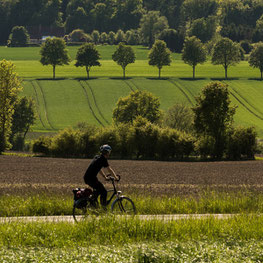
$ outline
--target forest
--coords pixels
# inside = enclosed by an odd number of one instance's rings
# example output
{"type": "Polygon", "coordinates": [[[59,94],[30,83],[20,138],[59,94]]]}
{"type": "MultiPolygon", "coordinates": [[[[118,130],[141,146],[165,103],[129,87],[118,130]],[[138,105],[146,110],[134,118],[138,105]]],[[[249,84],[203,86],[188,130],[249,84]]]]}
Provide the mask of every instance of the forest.
{"type": "Polygon", "coordinates": [[[96,30],[102,33],[116,32],[121,29],[124,32],[131,31],[138,35],[139,39],[136,44],[142,44],[151,45],[155,40],[148,37],[158,38],[165,29],[169,37],[169,30],[176,30],[177,38],[177,45],[179,50],[182,45],[185,37],[194,35],[200,39],[203,43],[208,43],[219,36],[227,37],[237,42],[245,41],[249,43],[260,42],[263,38],[263,1],[259,0],[184,0],[107,0],[103,1],[99,0],[0,0],[0,44],[6,45],[10,34],[13,27],[18,26],[26,27],[32,39],[32,32],[37,32],[44,35],[52,29],[65,35],[69,34],[76,29],[80,29],[89,34],[96,30]],[[156,23],[152,26],[145,26],[146,20],[155,19],[156,23]],[[149,36],[149,31],[154,31],[153,36],[149,36]]]}

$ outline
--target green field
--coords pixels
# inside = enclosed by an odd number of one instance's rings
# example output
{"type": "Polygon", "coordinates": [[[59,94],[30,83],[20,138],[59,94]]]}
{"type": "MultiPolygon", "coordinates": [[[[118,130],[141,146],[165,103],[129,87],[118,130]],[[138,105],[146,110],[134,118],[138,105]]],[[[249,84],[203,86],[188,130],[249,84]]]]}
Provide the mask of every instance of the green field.
{"type": "MultiPolygon", "coordinates": [[[[190,106],[195,105],[195,97],[205,85],[211,81],[218,80],[224,81],[224,71],[222,66],[212,66],[210,60],[203,65],[197,66],[196,73],[197,80],[192,81],[192,68],[181,61],[179,54],[173,54],[173,61],[170,67],[164,67],[162,71],[162,79],[158,81],[158,69],[148,65],[147,56],[149,49],[138,46],[134,47],[137,59],[135,63],[128,66],[126,71],[127,79],[122,80],[122,68],[110,59],[116,47],[112,46],[98,46],[102,57],[101,66],[92,68],[90,75],[92,79],[86,80],[86,73],[84,68],[76,68],[73,63],[78,47],[68,47],[70,55],[73,60],[69,65],[56,67],[56,80],[52,80],[52,66],[42,66],[40,62],[39,47],[31,48],[12,48],[0,47],[0,59],[12,60],[16,66],[17,72],[24,80],[24,89],[23,93],[34,98],[37,105],[38,119],[32,130],[40,132],[55,131],[70,126],[76,126],[80,121],[101,126],[107,126],[112,122],[112,112],[118,99],[129,94],[133,90],[147,90],[159,97],[161,104],[161,109],[165,110],[177,103],[184,103],[190,106]]],[[[262,107],[263,95],[263,82],[259,81],[259,70],[250,68],[247,61],[242,61],[239,65],[229,68],[228,76],[231,80],[225,81],[229,85],[232,103],[238,106],[235,120],[237,125],[256,126],[259,137],[263,138],[263,111],[262,107]]]]}

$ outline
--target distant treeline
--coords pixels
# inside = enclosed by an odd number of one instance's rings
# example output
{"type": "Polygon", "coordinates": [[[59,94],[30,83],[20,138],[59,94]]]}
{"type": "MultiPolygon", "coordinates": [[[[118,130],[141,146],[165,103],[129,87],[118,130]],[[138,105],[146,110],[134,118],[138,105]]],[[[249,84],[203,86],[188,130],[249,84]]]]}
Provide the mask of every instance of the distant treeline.
{"type": "Polygon", "coordinates": [[[252,42],[258,42],[263,40],[263,1],[259,0],[174,0],[108,0],[104,1],[98,0],[0,0],[0,44],[6,44],[12,29],[15,26],[24,26],[29,32],[31,39],[36,38],[36,34],[44,36],[52,34],[69,34],[76,29],[81,29],[88,34],[97,29],[101,33],[121,30],[125,32],[129,30],[136,30],[141,39],[142,44],[153,44],[155,39],[164,29],[175,29],[183,40],[185,36],[190,36],[195,35],[204,43],[208,42],[217,36],[223,36],[239,42],[245,40],[252,42]],[[153,15],[155,11],[155,16],[156,22],[153,28],[147,22],[148,18],[153,15]],[[153,30],[152,35],[146,34],[147,30],[153,30]]]}

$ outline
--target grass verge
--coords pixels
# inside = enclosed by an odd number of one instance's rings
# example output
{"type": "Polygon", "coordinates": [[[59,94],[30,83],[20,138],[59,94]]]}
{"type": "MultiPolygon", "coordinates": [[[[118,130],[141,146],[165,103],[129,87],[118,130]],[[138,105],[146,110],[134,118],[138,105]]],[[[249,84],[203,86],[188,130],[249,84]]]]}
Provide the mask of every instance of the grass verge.
{"type": "MultiPolygon", "coordinates": [[[[178,196],[167,196],[139,195],[134,194],[129,196],[134,201],[136,208],[138,214],[192,214],[196,213],[200,214],[209,213],[263,213],[263,194],[253,192],[231,193],[221,192],[219,193],[211,191],[212,192],[205,192],[197,196],[190,196],[186,197],[178,196]]],[[[0,214],[2,217],[11,216],[38,216],[61,215],[71,215],[73,206],[73,196],[61,195],[29,194],[28,196],[25,192],[25,196],[9,195],[0,196],[0,214]]]]}
{"type": "Polygon", "coordinates": [[[263,231],[262,225],[263,223],[263,217],[258,215],[253,215],[241,215],[226,219],[216,219],[212,217],[203,219],[189,219],[170,221],[156,220],[158,219],[148,220],[141,220],[137,218],[123,218],[111,216],[94,217],[86,222],[75,224],[63,222],[57,223],[42,223],[38,222],[24,223],[4,223],[0,224],[0,245],[6,247],[32,247],[63,248],[86,247],[96,245],[112,245],[121,246],[125,244],[156,242],[178,241],[183,242],[194,240],[198,241],[207,240],[214,241],[227,240],[238,241],[255,240],[262,241],[263,231]]]}

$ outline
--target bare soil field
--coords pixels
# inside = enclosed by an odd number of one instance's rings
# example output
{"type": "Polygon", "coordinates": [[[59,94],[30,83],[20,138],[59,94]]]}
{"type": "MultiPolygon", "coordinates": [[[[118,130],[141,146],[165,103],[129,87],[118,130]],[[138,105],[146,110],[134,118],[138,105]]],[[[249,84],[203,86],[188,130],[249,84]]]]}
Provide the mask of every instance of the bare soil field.
{"type": "MultiPolygon", "coordinates": [[[[120,189],[127,191],[154,192],[158,194],[166,194],[173,193],[185,195],[197,193],[206,189],[211,189],[217,191],[235,191],[252,190],[263,192],[263,161],[249,161],[233,162],[229,161],[215,162],[171,162],[149,161],[113,160],[108,160],[111,166],[122,178],[119,184],[120,189]]],[[[0,194],[36,192],[51,192],[71,194],[72,188],[79,187],[85,187],[83,180],[83,176],[91,160],[85,159],[70,159],[31,157],[5,156],[3,154],[0,158],[0,194]]]]}

